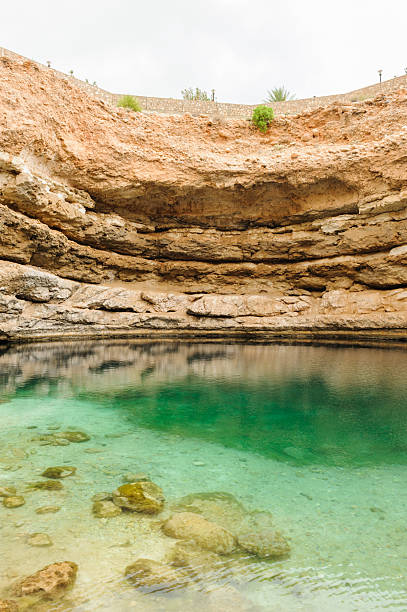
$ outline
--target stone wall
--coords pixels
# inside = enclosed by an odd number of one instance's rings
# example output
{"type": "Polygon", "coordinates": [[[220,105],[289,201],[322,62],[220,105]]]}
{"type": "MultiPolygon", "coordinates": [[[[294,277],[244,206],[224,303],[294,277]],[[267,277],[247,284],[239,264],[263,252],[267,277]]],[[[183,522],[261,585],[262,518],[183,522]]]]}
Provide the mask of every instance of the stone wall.
{"type": "MultiPolygon", "coordinates": [[[[250,117],[253,110],[257,105],[248,105],[228,103],[197,101],[170,98],[150,97],[134,94],[139,101],[144,111],[168,114],[178,114],[189,113],[193,115],[206,114],[215,117],[222,117],[246,119],[250,117]]],[[[274,103],[273,108],[276,115],[293,115],[320,107],[329,105],[334,102],[347,103],[359,101],[374,97],[380,93],[385,93],[407,86],[407,74],[395,78],[346,93],[340,94],[274,103]]],[[[52,68],[56,74],[63,78],[68,79],[92,96],[101,99],[110,104],[116,105],[123,94],[115,94],[71,76],[65,74],[52,68]]],[[[27,61],[27,58],[4,48],[0,46],[0,57],[5,56],[21,61],[27,61]]]]}

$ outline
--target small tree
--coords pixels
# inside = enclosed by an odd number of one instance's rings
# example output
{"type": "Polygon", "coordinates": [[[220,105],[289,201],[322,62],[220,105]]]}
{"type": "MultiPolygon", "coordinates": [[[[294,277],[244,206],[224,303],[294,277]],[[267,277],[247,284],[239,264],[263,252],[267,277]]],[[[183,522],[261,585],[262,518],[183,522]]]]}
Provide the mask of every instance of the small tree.
{"type": "Polygon", "coordinates": [[[191,87],[190,87],[181,91],[181,93],[183,97],[183,99],[188,100],[194,100],[199,101],[197,100],[206,101],[210,101],[210,98],[208,94],[205,90],[200,90],[199,88],[195,88],[195,90],[191,87]]]}
{"type": "Polygon", "coordinates": [[[254,110],[252,116],[252,121],[261,132],[264,133],[266,132],[274,117],[274,113],[272,108],[268,106],[264,105],[258,105],[254,110]]]}
{"type": "Polygon", "coordinates": [[[118,101],[117,106],[125,108],[132,110],[136,112],[141,112],[142,109],[138,101],[134,96],[130,95],[125,95],[118,101]]]}
{"type": "Polygon", "coordinates": [[[276,87],[268,91],[268,96],[264,103],[270,103],[278,101],[286,101],[295,99],[295,94],[292,94],[283,86],[279,87],[276,87]]]}

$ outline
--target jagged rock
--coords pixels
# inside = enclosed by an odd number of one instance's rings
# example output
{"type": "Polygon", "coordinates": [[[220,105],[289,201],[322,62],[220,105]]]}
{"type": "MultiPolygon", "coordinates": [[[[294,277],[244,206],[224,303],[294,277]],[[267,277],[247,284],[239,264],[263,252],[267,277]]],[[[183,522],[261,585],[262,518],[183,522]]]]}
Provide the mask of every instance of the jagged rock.
{"type": "Polygon", "coordinates": [[[274,558],[287,556],[290,551],[290,546],[286,539],[278,531],[269,531],[267,532],[242,534],[238,536],[238,544],[242,549],[261,558],[274,558]]]}
{"type": "Polygon", "coordinates": [[[112,501],[106,500],[100,501],[95,501],[92,508],[93,513],[96,517],[101,518],[111,518],[117,516],[122,512],[121,508],[112,501]]]}
{"type": "Polygon", "coordinates": [[[78,567],[76,563],[65,561],[63,562],[53,563],[47,566],[17,583],[13,589],[13,594],[19,597],[31,595],[37,595],[46,599],[51,598],[51,599],[63,596],[70,587],[72,587],[76,579],[78,567]]]}
{"type": "Polygon", "coordinates": [[[159,513],[164,508],[164,497],[162,489],[157,485],[150,481],[137,481],[139,482],[125,484],[119,487],[113,494],[113,500],[116,505],[124,509],[151,514],[159,513]]]}
{"type": "Polygon", "coordinates": [[[46,478],[56,479],[65,478],[72,475],[76,474],[76,467],[66,466],[57,466],[55,467],[50,467],[45,470],[41,475],[46,478]]]}
{"type": "Polygon", "coordinates": [[[200,515],[190,512],[184,512],[175,514],[163,524],[163,532],[168,536],[179,539],[190,540],[203,549],[212,551],[221,554],[227,554],[232,552],[235,548],[235,539],[231,533],[219,525],[215,523],[208,521],[200,515]]]}
{"type": "Polygon", "coordinates": [[[189,582],[187,577],[181,572],[176,570],[165,564],[148,559],[138,559],[137,561],[126,567],[125,572],[126,579],[137,588],[151,592],[171,592],[185,587],[189,582]]]}
{"type": "Polygon", "coordinates": [[[7,508],[16,508],[21,506],[25,504],[25,500],[24,497],[15,495],[11,495],[3,498],[3,505],[7,508]]]}

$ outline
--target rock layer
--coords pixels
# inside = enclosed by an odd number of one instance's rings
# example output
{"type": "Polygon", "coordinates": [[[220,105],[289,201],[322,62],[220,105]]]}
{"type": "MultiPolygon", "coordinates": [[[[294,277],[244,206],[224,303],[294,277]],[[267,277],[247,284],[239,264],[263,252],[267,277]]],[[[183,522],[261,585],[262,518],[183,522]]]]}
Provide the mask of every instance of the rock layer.
{"type": "Polygon", "coordinates": [[[407,181],[405,152],[407,144],[407,91],[352,105],[337,104],[290,118],[278,118],[265,136],[248,122],[137,114],[96,101],[64,80],[30,62],[20,63],[2,57],[0,67],[0,195],[0,339],[11,340],[100,335],[297,334],[340,334],[389,335],[404,337],[407,324],[407,181]]]}

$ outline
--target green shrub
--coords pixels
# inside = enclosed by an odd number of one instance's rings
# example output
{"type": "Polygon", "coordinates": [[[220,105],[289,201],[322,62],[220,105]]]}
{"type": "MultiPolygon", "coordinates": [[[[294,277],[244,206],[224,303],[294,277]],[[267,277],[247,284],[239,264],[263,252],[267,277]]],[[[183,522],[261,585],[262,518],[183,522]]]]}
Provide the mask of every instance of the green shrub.
{"type": "Polygon", "coordinates": [[[266,132],[274,117],[274,113],[272,108],[268,106],[264,105],[258,105],[254,110],[252,116],[252,121],[260,131],[264,133],[266,132]]]}
{"type": "Polygon", "coordinates": [[[142,109],[138,101],[134,96],[130,95],[124,95],[119,101],[117,105],[117,106],[125,108],[130,109],[136,112],[141,112],[142,109]]]}

